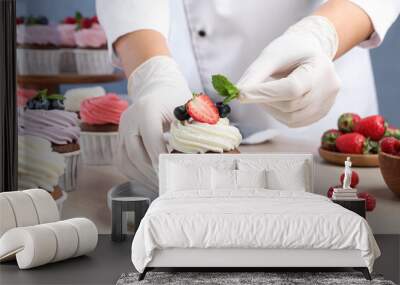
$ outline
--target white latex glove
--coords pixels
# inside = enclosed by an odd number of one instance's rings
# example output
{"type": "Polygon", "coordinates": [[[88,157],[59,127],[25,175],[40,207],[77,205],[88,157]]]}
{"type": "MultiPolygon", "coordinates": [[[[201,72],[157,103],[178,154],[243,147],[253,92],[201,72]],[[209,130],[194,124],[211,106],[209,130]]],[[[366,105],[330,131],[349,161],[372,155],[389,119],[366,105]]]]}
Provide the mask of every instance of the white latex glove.
{"type": "Polygon", "coordinates": [[[131,98],[133,103],[122,115],[119,128],[119,144],[115,161],[119,169],[130,178],[142,184],[154,192],[158,192],[158,160],[159,154],[167,152],[166,146],[163,137],[164,131],[169,130],[170,124],[174,117],[173,112],[176,107],[184,104],[193,96],[184,77],[177,64],[172,58],[165,56],[157,56],[148,60],[138,67],[130,76],[128,80],[128,93],[131,98]]]}
{"type": "Polygon", "coordinates": [[[269,113],[281,122],[291,127],[301,127],[317,121],[326,115],[334,103],[335,99],[340,87],[339,79],[336,73],[332,60],[338,48],[338,38],[335,28],[325,17],[317,16],[309,16],[292,26],[282,35],[269,44],[245,72],[237,85],[240,90],[240,102],[245,103],[261,103],[269,113]]]}

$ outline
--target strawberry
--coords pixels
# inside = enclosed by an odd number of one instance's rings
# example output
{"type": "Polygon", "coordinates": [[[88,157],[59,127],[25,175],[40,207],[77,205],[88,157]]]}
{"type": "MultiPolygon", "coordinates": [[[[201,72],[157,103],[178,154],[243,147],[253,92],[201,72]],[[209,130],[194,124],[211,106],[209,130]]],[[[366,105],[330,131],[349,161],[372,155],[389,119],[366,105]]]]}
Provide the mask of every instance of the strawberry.
{"type": "Polygon", "coordinates": [[[386,129],[384,136],[387,137],[393,137],[399,139],[400,139],[400,129],[393,126],[388,126],[386,129]]]}
{"type": "Polygon", "coordinates": [[[400,155],[400,140],[397,139],[393,137],[384,137],[380,142],[380,150],[384,152],[393,155],[400,155]]]}
{"type": "Polygon", "coordinates": [[[377,149],[377,143],[365,138],[362,134],[356,133],[349,133],[339,136],[336,140],[336,146],[339,151],[339,152],[343,153],[354,154],[363,154],[374,153],[377,149]]]}
{"type": "Polygon", "coordinates": [[[338,130],[334,129],[331,129],[324,132],[321,138],[321,147],[324,149],[333,151],[337,151],[336,144],[336,139],[343,133],[338,130]]]}
{"type": "MultiPolygon", "coordinates": [[[[356,171],[352,171],[351,181],[350,186],[351,187],[353,188],[357,186],[359,182],[359,176],[357,172],[356,171]]],[[[340,177],[340,181],[341,185],[343,185],[344,177],[345,176],[343,172],[340,177]]]]}
{"type": "Polygon", "coordinates": [[[76,19],[73,17],[66,17],[64,20],[64,24],[76,24],[76,19]]]}
{"type": "Polygon", "coordinates": [[[219,115],[218,110],[211,98],[205,94],[199,93],[201,94],[193,94],[193,98],[186,103],[186,108],[188,113],[192,118],[193,120],[204,123],[212,124],[216,124],[219,120],[220,116],[219,115]]]}
{"type": "Polygon", "coordinates": [[[358,198],[365,199],[366,201],[366,210],[369,211],[373,211],[375,209],[376,205],[376,198],[371,194],[367,192],[362,192],[357,194],[358,198]]]}
{"type": "Polygon", "coordinates": [[[25,19],[23,18],[25,17],[17,17],[16,20],[16,24],[19,25],[24,24],[25,19]]]}
{"type": "Polygon", "coordinates": [[[345,113],[341,115],[338,120],[338,128],[341,132],[345,133],[349,133],[353,132],[356,125],[361,119],[359,115],[354,113],[345,113]]]}
{"type": "Polygon", "coordinates": [[[83,29],[87,29],[91,28],[92,24],[92,23],[91,19],[87,18],[83,18],[80,23],[80,27],[83,29]]]}
{"type": "Polygon", "coordinates": [[[91,20],[92,24],[99,24],[98,17],[97,16],[93,16],[90,20],[91,20]]]}
{"type": "Polygon", "coordinates": [[[378,141],[384,136],[386,128],[385,123],[385,121],[383,117],[379,115],[372,115],[374,116],[369,116],[362,119],[357,123],[355,127],[355,131],[363,135],[372,139],[373,140],[378,141]]]}

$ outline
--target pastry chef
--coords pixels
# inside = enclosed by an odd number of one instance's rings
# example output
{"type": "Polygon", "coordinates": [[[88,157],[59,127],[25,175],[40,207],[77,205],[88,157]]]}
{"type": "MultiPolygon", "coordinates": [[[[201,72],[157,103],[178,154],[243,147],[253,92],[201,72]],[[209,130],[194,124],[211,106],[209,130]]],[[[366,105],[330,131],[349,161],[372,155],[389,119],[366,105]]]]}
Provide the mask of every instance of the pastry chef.
{"type": "Polygon", "coordinates": [[[323,130],[335,126],[338,114],[349,111],[355,112],[363,116],[378,112],[374,81],[368,49],[378,47],[400,12],[400,0],[331,0],[327,1],[259,0],[240,1],[234,0],[97,0],[97,12],[108,38],[109,50],[115,64],[123,68],[128,78],[128,91],[134,103],[122,116],[120,127],[120,141],[117,162],[121,169],[129,177],[156,191],[158,155],[166,151],[163,133],[168,127],[173,117],[174,108],[185,103],[191,96],[192,91],[203,91],[211,96],[216,96],[211,84],[211,74],[224,74],[241,89],[240,99],[232,104],[231,122],[235,122],[244,134],[273,128],[288,136],[313,138],[318,140],[323,130]]]}

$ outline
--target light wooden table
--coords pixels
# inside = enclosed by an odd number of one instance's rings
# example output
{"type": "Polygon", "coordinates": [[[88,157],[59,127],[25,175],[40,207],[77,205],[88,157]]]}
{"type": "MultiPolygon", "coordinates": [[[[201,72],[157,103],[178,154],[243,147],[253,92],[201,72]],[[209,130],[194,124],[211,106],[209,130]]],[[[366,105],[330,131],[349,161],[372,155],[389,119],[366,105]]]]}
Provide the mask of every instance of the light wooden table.
{"type": "MultiPolygon", "coordinates": [[[[367,219],[372,229],[375,234],[400,234],[400,199],[393,194],[387,187],[381,175],[379,168],[366,168],[354,167],[353,169],[357,171],[360,177],[360,183],[357,187],[359,192],[367,191],[376,197],[377,201],[377,206],[373,212],[367,212],[367,219]]],[[[333,165],[329,164],[322,160],[318,154],[319,143],[311,140],[300,140],[279,136],[272,141],[260,145],[242,146],[239,148],[242,153],[280,153],[312,153],[314,156],[315,167],[314,186],[314,192],[325,196],[330,186],[334,186],[339,184],[339,176],[343,171],[343,167],[333,165]]]]}

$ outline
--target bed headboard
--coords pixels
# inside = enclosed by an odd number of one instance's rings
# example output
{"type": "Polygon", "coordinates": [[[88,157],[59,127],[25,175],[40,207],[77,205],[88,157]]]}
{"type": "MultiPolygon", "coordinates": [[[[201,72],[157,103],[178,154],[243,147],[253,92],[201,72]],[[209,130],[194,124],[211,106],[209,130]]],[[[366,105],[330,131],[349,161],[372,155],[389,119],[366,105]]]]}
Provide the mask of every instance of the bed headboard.
{"type": "Polygon", "coordinates": [[[313,178],[314,174],[313,163],[313,158],[312,154],[297,154],[293,153],[287,154],[271,153],[269,154],[161,154],[159,160],[159,193],[160,195],[166,192],[167,188],[168,171],[169,163],[173,163],[183,165],[186,167],[192,167],[208,165],[218,167],[229,167],[235,169],[242,167],[246,167],[255,168],[267,165],[276,166],[276,165],[281,167],[283,174],[286,171],[291,171],[293,165],[300,164],[304,166],[301,171],[304,172],[305,186],[305,192],[313,192],[313,178]]]}

